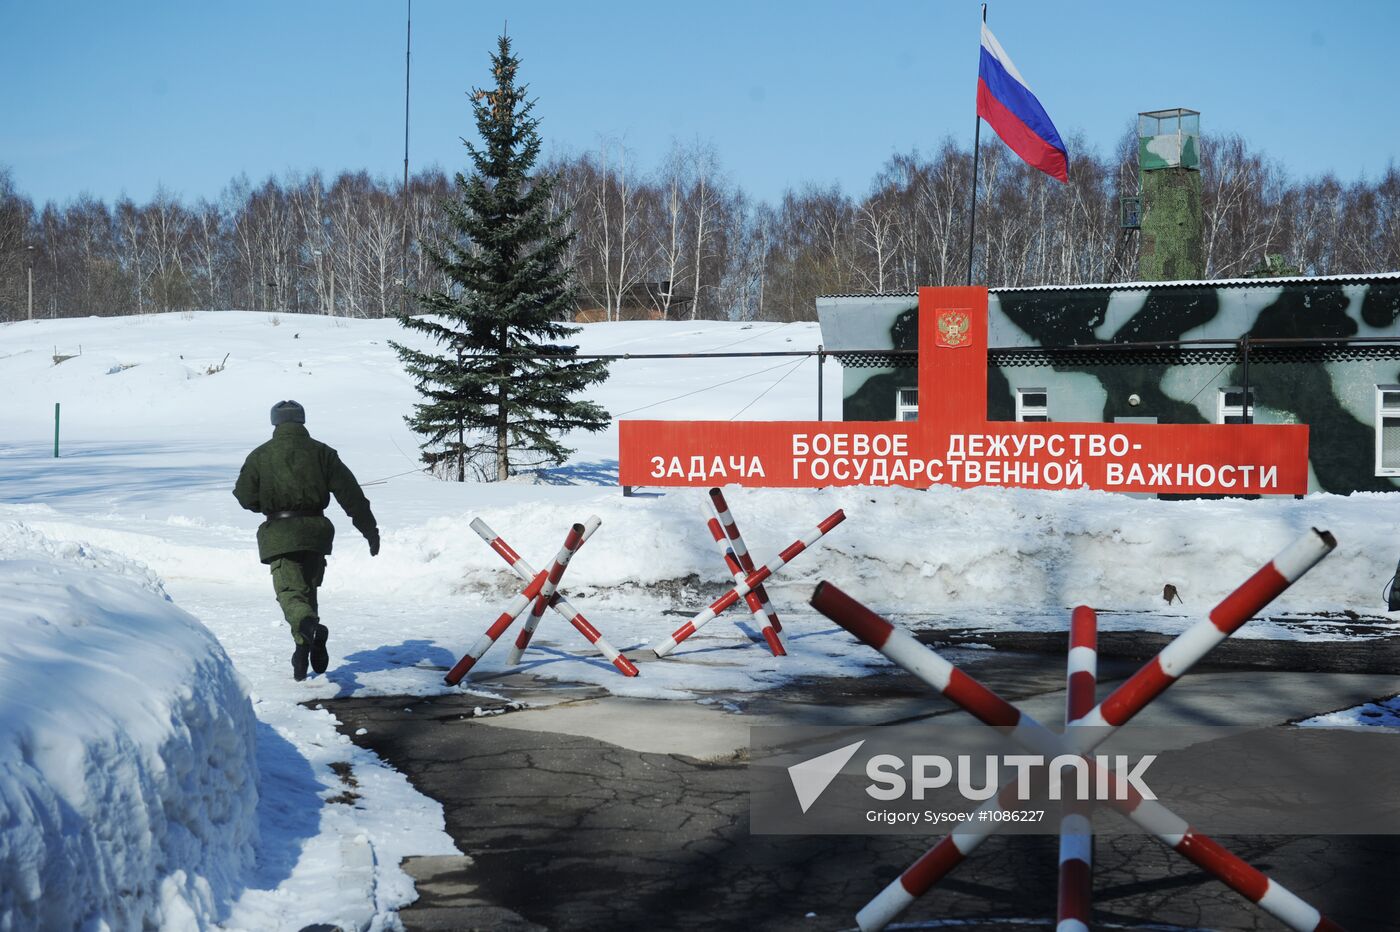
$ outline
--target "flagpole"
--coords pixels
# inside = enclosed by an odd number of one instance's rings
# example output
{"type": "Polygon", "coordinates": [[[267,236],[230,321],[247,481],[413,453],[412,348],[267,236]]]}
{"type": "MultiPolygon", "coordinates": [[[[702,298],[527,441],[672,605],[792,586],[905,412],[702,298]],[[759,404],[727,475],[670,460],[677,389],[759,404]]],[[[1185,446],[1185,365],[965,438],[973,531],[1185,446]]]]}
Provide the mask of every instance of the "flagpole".
{"type": "MultiPolygon", "coordinates": [[[[979,115],[975,120],[974,144],[973,148],[974,160],[972,182],[968,259],[966,285],[973,285],[973,263],[975,243],[978,169],[980,157],[980,128],[981,120],[979,115]]],[[[982,22],[985,26],[987,15],[987,3],[981,3],[982,22]]]]}

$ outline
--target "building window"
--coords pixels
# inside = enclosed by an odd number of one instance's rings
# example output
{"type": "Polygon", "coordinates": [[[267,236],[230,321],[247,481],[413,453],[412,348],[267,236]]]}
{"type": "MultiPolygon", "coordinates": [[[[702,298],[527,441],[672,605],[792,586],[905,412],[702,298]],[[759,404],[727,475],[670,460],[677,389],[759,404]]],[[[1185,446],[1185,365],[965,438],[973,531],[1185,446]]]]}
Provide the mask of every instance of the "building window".
{"type": "Polygon", "coordinates": [[[905,387],[897,390],[895,420],[903,422],[918,420],[918,391],[916,387],[905,387]]]}
{"type": "Polygon", "coordinates": [[[1251,414],[1247,418],[1244,413],[1245,393],[1243,387],[1226,387],[1218,390],[1217,399],[1217,424],[1235,424],[1252,423],[1255,403],[1254,393],[1252,389],[1248,392],[1248,401],[1251,414]]]}
{"type": "Polygon", "coordinates": [[[1016,388],[1015,419],[1019,422],[1049,422],[1048,409],[1048,394],[1046,388],[1016,388]]]}
{"type": "Polygon", "coordinates": [[[1376,389],[1375,446],[1375,476],[1400,476],[1400,385],[1377,385],[1376,389]]]}

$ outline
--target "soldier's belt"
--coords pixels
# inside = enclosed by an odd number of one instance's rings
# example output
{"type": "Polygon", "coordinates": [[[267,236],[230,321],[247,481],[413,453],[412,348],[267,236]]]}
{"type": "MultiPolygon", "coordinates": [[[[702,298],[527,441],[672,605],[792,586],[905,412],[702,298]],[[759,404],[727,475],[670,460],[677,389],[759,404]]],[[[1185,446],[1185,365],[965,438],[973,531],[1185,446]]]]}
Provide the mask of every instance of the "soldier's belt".
{"type": "Polygon", "coordinates": [[[322,510],[292,510],[265,513],[265,517],[269,520],[273,520],[306,517],[320,517],[324,514],[322,510]]]}

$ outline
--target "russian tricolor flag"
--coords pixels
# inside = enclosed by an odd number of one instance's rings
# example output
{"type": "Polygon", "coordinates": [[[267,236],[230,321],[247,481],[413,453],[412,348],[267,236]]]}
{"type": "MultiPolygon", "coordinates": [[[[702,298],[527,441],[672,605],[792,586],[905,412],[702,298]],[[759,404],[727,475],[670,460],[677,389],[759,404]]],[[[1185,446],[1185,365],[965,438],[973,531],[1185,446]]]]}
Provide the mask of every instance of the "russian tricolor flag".
{"type": "Polygon", "coordinates": [[[1008,146],[1030,165],[1063,182],[1067,182],[1067,150],[1049,117],[995,37],[983,22],[981,29],[981,46],[977,103],[977,115],[988,123],[1008,146]]]}

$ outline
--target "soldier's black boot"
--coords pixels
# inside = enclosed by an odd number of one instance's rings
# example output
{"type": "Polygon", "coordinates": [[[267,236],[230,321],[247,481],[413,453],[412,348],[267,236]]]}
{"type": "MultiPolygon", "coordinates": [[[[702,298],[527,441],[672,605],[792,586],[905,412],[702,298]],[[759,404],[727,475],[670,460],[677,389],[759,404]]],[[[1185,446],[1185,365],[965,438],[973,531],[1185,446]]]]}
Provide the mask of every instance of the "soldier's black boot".
{"type": "Polygon", "coordinates": [[[299,682],[305,680],[308,670],[314,656],[315,644],[315,630],[317,623],[314,618],[306,618],[301,621],[296,632],[298,638],[295,651],[292,657],[293,674],[294,680],[299,682]]]}
{"type": "Polygon", "coordinates": [[[326,646],[328,638],[328,628],[322,624],[316,623],[311,641],[310,656],[311,669],[317,674],[324,674],[328,668],[329,658],[326,646]]]}
{"type": "Polygon", "coordinates": [[[306,679],[311,649],[310,643],[303,642],[297,644],[291,659],[294,680],[299,682],[306,679]]]}

